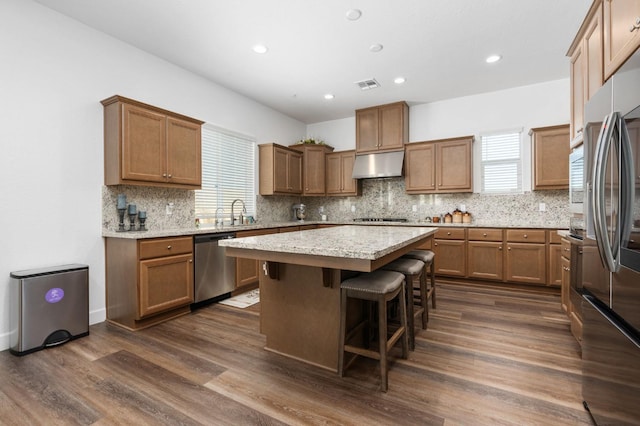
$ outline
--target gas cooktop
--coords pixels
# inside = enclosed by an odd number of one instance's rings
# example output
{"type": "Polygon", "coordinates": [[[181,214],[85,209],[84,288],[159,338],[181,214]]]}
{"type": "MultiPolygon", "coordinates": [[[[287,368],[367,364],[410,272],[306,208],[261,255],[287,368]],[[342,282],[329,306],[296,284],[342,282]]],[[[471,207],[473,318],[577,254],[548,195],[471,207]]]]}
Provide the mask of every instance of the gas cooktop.
{"type": "Polygon", "coordinates": [[[407,222],[407,218],[380,218],[367,217],[363,218],[357,218],[353,219],[355,223],[356,222],[407,222]]]}

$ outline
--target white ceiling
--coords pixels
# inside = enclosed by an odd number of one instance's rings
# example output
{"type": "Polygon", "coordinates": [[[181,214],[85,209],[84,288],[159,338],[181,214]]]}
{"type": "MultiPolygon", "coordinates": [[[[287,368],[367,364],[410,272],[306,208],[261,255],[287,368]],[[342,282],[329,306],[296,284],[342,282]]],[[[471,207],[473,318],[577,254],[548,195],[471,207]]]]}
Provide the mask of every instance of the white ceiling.
{"type": "Polygon", "coordinates": [[[569,64],[565,54],[590,5],[590,0],[200,0],[35,0],[40,3],[110,35],[306,123],[312,123],[353,116],[355,109],[403,100],[413,105],[559,79],[568,78],[569,64]],[[362,92],[354,82],[375,77],[382,87],[362,92]],[[356,21],[346,20],[346,11],[352,8],[361,9],[362,17],[356,21]],[[252,45],[264,43],[270,49],[264,56],[253,53],[252,45]],[[498,53],[504,60],[494,64],[485,63],[486,56],[498,53]],[[382,51],[373,54],[368,47],[376,42],[384,46],[382,51]],[[406,83],[399,87],[392,82],[396,76],[406,77],[406,83]],[[328,92],[336,97],[328,102],[322,97],[328,92]]]}

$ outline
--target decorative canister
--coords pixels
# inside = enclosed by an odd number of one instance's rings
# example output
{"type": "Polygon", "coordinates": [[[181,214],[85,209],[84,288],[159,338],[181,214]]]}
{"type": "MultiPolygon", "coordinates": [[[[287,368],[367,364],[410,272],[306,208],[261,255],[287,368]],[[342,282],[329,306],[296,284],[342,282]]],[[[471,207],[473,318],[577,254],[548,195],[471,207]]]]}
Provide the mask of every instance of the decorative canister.
{"type": "Polygon", "coordinates": [[[452,223],[462,223],[463,215],[461,211],[457,209],[453,212],[452,219],[452,223]]]}
{"type": "Polygon", "coordinates": [[[444,223],[452,223],[452,215],[450,213],[446,213],[444,217],[444,223]]]}
{"type": "Polygon", "coordinates": [[[471,213],[467,212],[464,212],[462,216],[462,222],[465,223],[471,223],[472,216],[471,213]]]}

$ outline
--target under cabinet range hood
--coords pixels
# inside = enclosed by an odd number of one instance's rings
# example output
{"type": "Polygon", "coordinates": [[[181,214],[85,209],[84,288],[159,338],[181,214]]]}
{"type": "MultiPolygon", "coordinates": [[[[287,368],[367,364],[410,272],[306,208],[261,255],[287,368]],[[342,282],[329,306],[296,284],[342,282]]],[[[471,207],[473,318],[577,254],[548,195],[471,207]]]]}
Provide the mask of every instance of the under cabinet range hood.
{"type": "Polygon", "coordinates": [[[402,176],[404,155],[404,150],[400,151],[396,151],[377,153],[356,155],[352,178],[354,179],[377,178],[402,176]]]}

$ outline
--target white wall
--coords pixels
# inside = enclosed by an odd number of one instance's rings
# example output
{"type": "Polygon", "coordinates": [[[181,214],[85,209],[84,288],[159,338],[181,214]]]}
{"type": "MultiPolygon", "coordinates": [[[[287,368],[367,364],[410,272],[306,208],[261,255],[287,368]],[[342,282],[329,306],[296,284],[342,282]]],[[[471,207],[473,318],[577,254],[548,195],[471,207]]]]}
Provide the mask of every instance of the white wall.
{"type": "Polygon", "coordinates": [[[2,253],[0,257],[0,350],[9,348],[9,273],[13,271],[70,263],[88,264],[90,268],[90,323],[100,322],[105,319],[104,247],[101,235],[101,189],[103,182],[103,126],[101,100],[116,93],[256,137],[259,143],[275,141],[287,144],[305,134],[306,126],[301,123],[112,38],[102,34],[31,1],[19,0],[3,0],[0,4],[2,23],[0,27],[0,82],[0,145],[0,176],[2,181],[0,219],[2,230],[2,253]]]}
{"type": "MultiPolygon", "coordinates": [[[[418,105],[410,107],[410,122],[409,141],[414,142],[471,135],[475,135],[477,142],[481,133],[514,129],[523,129],[523,188],[529,191],[531,187],[531,147],[528,132],[532,128],[569,123],[569,112],[570,91],[569,78],[544,83],[510,89],[506,90],[418,105]]],[[[307,127],[307,134],[317,137],[339,150],[351,149],[355,148],[355,117],[312,124],[307,127]]],[[[479,183],[479,161],[475,161],[475,181],[479,183]]],[[[475,143],[475,159],[479,158],[480,143],[475,143]]]]}

